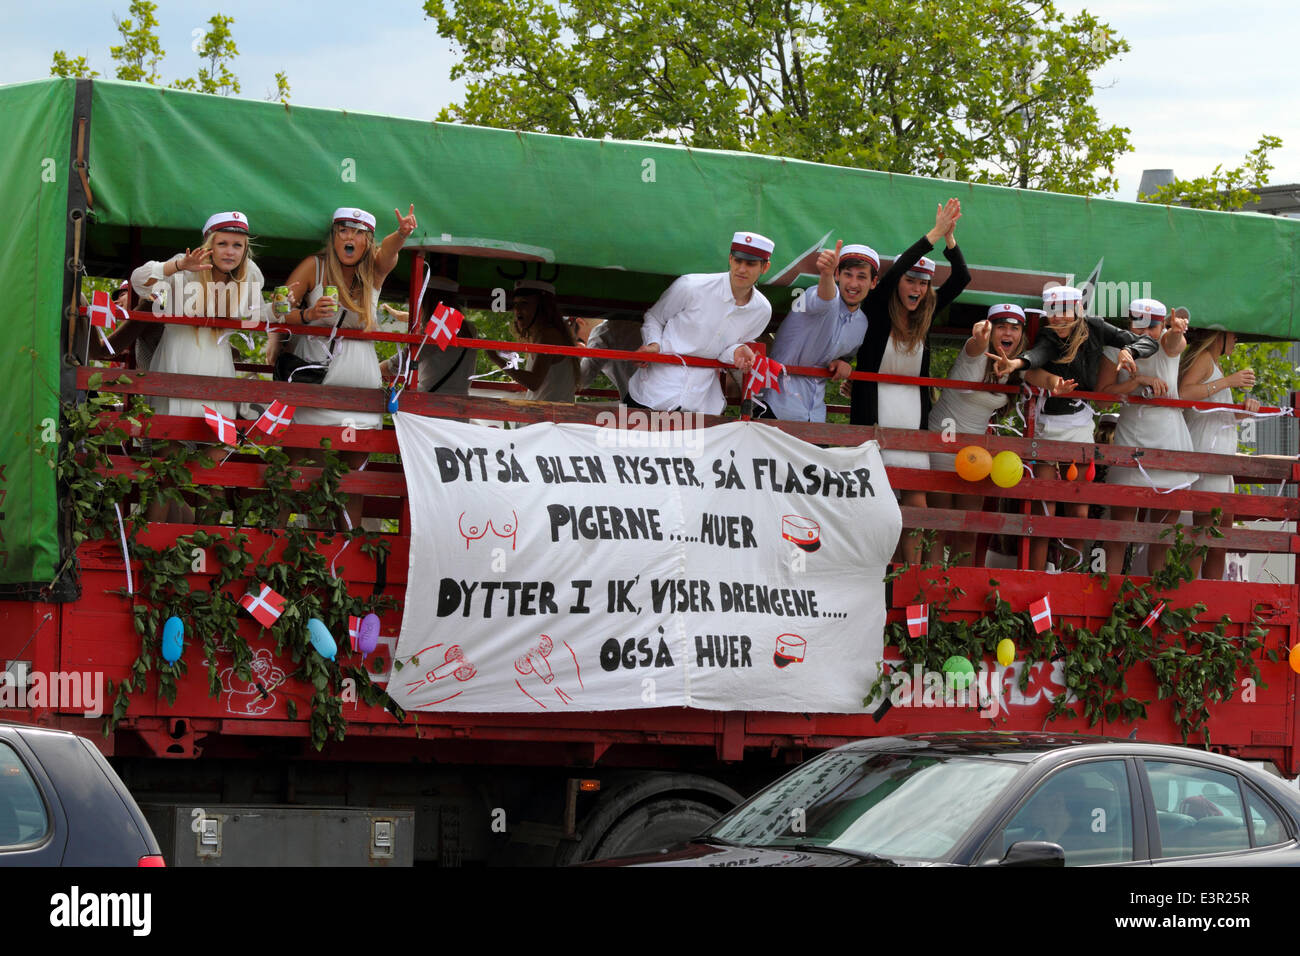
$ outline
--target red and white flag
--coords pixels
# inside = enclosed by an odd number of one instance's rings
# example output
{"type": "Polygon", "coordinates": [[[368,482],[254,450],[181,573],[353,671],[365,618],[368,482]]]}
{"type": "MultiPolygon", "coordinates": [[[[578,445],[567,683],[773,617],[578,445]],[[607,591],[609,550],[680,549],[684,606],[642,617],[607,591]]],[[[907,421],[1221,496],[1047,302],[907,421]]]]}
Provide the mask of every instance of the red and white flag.
{"type": "Polygon", "coordinates": [[[354,648],[356,647],[356,642],[358,638],[360,624],[362,619],[358,616],[350,616],[348,618],[348,634],[354,648]]]}
{"type": "Polygon", "coordinates": [[[914,638],[928,635],[928,604],[921,605],[911,605],[907,607],[907,623],[909,636],[914,638]]]}
{"type": "Polygon", "coordinates": [[[234,421],[205,404],[204,408],[204,417],[207,423],[217,435],[218,440],[225,444],[234,445],[238,443],[238,432],[234,421]]]}
{"type": "Polygon", "coordinates": [[[464,320],[463,314],[457,310],[439,302],[432,312],[431,320],[426,327],[425,338],[431,338],[444,352],[458,332],[464,320]]]}
{"type": "Polygon", "coordinates": [[[87,313],[91,326],[112,330],[114,328],[118,315],[125,319],[128,315],[120,307],[114,306],[109,295],[106,291],[96,290],[93,294],[87,313]]]}
{"type": "Polygon", "coordinates": [[[780,393],[779,377],[785,370],[782,364],[764,356],[759,356],[755,360],[751,368],[750,374],[746,381],[743,398],[749,398],[768,387],[780,393]]]}
{"type": "Polygon", "coordinates": [[[1030,608],[1031,619],[1036,632],[1040,633],[1052,627],[1052,620],[1049,596],[1045,596],[1039,600],[1031,603],[1030,608]]]}
{"type": "Polygon", "coordinates": [[[1164,601],[1160,601],[1151,611],[1143,622],[1141,627],[1150,627],[1159,618],[1166,606],[1164,601]]]}
{"type": "Polygon", "coordinates": [[[274,437],[284,431],[291,422],[296,410],[296,406],[289,406],[278,400],[274,400],[256,421],[253,427],[264,432],[269,436],[274,437]]]}
{"type": "Polygon", "coordinates": [[[267,585],[262,585],[260,592],[256,595],[250,592],[244,595],[239,601],[240,606],[246,610],[265,627],[271,627],[283,612],[285,599],[267,585]]]}

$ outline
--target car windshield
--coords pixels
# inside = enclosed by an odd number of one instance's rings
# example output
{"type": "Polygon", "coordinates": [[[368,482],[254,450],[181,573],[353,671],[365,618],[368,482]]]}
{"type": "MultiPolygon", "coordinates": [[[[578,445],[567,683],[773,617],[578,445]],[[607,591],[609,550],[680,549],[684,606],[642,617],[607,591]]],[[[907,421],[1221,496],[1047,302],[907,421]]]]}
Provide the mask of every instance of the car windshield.
{"type": "Polygon", "coordinates": [[[781,847],[814,846],[854,853],[928,860],[940,859],[950,852],[961,837],[1021,772],[1024,766],[985,758],[979,759],[933,754],[884,753],[873,751],[836,751],[817,758],[724,817],[708,833],[712,837],[747,846],[781,847]]]}

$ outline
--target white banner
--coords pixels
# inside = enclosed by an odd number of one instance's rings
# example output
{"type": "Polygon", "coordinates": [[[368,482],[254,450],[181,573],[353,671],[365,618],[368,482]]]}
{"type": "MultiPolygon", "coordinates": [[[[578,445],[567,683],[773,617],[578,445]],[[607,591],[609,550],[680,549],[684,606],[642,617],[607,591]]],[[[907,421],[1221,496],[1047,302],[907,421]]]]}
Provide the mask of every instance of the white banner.
{"type": "Polygon", "coordinates": [[[403,709],[471,712],[586,711],[674,706],[727,710],[856,713],[883,657],[884,571],[899,538],[902,520],[874,441],[854,448],[818,448],[765,425],[738,423],[700,430],[653,432],[546,423],[506,431],[400,413],[395,418],[410,500],[412,538],[404,617],[388,692],[403,709]]]}

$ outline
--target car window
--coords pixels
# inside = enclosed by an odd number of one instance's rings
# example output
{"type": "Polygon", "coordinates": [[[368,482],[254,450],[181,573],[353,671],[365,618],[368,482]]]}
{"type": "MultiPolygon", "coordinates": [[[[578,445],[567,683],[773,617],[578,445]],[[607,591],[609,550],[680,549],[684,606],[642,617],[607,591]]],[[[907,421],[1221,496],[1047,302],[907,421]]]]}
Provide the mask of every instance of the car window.
{"type": "Polygon", "coordinates": [[[1245,789],[1248,812],[1255,846],[1260,847],[1270,846],[1290,841],[1290,835],[1281,819],[1268,802],[1248,785],[1245,789]]]}
{"type": "MultiPolygon", "coordinates": [[[[1156,809],[1157,825],[1163,859],[1247,849],[1251,846],[1238,779],[1234,774],[1190,764],[1144,760],[1156,809]]],[[[1269,826],[1262,815],[1260,819],[1266,833],[1269,826]]]]}
{"type": "Polygon", "coordinates": [[[995,839],[991,847],[1002,859],[1013,844],[1023,841],[1041,841],[1059,844],[1065,851],[1065,866],[1077,866],[1127,862],[1133,860],[1132,809],[1124,761],[1113,760],[1092,762],[1066,767],[1050,775],[1026,800],[1000,834],[1001,844],[995,839]]]}
{"type": "Polygon", "coordinates": [[[34,843],[43,838],[48,830],[48,818],[38,790],[26,767],[12,748],[0,741],[0,850],[34,843]]]}

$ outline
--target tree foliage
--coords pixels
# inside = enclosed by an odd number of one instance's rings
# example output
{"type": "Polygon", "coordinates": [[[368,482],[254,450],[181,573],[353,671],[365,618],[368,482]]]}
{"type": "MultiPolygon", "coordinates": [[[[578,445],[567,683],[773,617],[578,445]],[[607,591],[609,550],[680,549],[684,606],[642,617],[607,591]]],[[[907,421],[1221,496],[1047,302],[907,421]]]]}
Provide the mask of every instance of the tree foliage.
{"type": "Polygon", "coordinates": [[[1159,188],[1155,194],[1140,196],[1138,200],[1168,205],[1179,204],[1193,208],[1235,211],[1241,210],[1246,204],[1260,201],[1259,190],[1267,185],[1273,166],[1269,157],[1270,151],[1281,148],[1283,140],[1276,136],[1264,134],[1260,138],[1255,148],[1248,153],[1240,166],[1225,172],[1221,163],[1208,175],[1188,180],[1177,179],[1159,188]]]}
{"type": "MultiPolygon", "coordinates": [[[[131,0],[127,18],[112,17],[122,43],[110,48],[110,56],[117,64],[114,75],[117,79],[160,85],[163,80],[157,67],[166,56],[158,36],[157,4],[148,0],[131,0]]],[[[172,88],[222,95],[238,94],[241,90],[240,81],[231,68],[238,51],[231,28],[235,18],[217,13],[207,21],[207,29],[195,28],[192,49],[202,62],[194,76],[175,80],[169,84],[172,88]]],[[[64,50],[55,50],[52,57],[51,76],[93,78],[100,74],[91,67],[86,56],[71,58],[64,50]]],[[[276,89],[268,92],[266,99],[287,103],[290,96],[290,85],[286,74],[278,71],[275,75],[276,89]]]]}
{"type": "Polygon", "coordinates": [[[425,0],[425,11],[463,54],[451,78],[468,77],[465,101],[443,110],[440,119],[556,134],[679,142],[698,147],[746,150],[875,169],[1087,194],[1114,189],[1113,158],[1130,149],[1126,128],[1104,125],[1091,102],[1094,72],[1129,47],[1104,24],[1086,11],[1068,20],[1047,0],[956,0],[941,5],[896,0],[643,0],[633,3],[604,0],[454,0],[425,0]]]}

